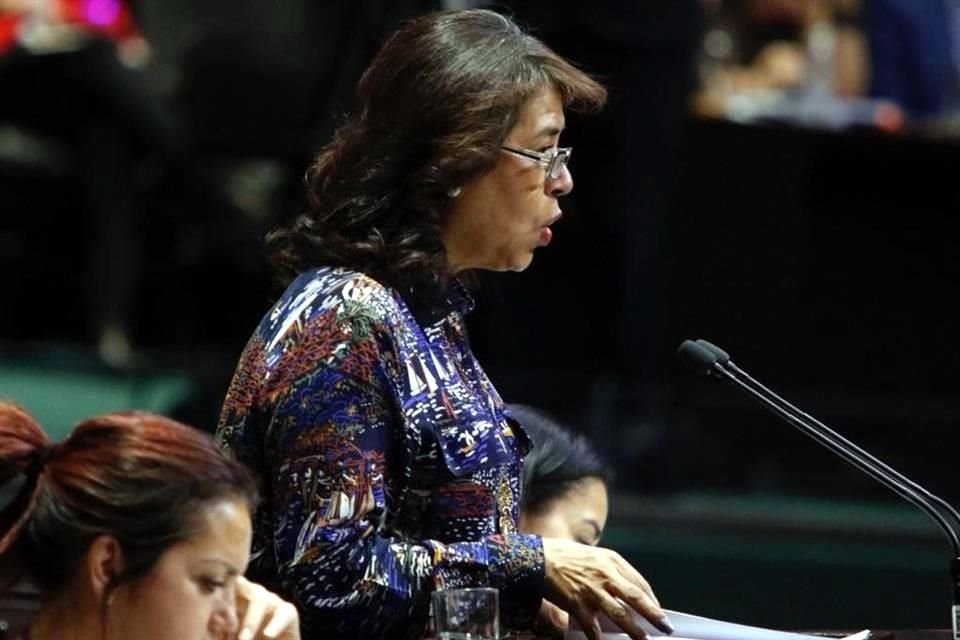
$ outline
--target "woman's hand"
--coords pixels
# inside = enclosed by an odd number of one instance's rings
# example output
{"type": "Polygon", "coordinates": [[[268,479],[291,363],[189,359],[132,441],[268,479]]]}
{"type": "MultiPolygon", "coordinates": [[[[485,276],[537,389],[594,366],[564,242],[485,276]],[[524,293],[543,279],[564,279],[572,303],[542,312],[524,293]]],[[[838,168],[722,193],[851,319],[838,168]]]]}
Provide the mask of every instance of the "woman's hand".
{"type": "Polygon", "coordinates": [[[298,612],[294,606],[265,588],[242,577],[238,577],[236,585],[237,609],[237,617],[240,622],[236,640],[300,640],[298,612]]]}
{"type": "Polygon", "coordinates": [[[634,610],[665,633],[672,633],[673,629],[646,580],[616,552],[561,539],[543,538],[543,548],[545,557],[547,590],[546,598],[571,614],[591,640],[600,640],[602,636],[598,615],[603,613],[635,640],[641,640],[647,636],[632,617],[634,610]]]}
{"type": "Polygon", "coordinates": [[[562,637],[568,629],[569,621],[569,614],[544,598],[541,603],[541,607],[534,625],[533,630],[537,637],[562,637]]]}

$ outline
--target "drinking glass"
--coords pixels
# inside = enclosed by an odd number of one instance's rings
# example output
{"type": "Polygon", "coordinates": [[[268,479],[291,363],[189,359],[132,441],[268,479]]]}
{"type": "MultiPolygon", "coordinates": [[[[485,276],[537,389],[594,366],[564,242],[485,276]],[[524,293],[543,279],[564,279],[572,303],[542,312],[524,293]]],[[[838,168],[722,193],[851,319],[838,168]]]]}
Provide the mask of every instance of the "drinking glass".
{"type": "Polygon", "coordinates": [[[497,589],[489,588],[459,588],[434,592],[432,597],[434,617],[434,626],[437,638],[441,640],[499,640],[499,593],[497,589]]]}

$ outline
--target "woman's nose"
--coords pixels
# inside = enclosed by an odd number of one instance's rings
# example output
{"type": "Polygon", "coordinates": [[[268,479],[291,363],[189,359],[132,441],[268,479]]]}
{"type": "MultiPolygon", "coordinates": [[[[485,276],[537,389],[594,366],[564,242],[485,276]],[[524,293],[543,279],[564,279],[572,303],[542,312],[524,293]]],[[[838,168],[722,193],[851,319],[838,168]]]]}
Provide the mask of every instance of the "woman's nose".
{"type": "Polygon", "coordinates": [[[569,167],[565,164],[561,169],[560,175],[553,179],[548,178],[545,184],[545,187],[548,194],[554,197],[561,197],[567,195],[572,191],[574,183],[569,167]]]}

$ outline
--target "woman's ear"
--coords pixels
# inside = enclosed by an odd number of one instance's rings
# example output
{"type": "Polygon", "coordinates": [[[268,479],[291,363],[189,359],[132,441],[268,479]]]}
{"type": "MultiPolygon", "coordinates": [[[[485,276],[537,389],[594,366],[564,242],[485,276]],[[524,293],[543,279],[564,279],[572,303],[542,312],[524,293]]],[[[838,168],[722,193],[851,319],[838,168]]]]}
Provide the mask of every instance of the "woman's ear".
{"type": "Polygon", "coordinates": [[[95,538],[89,547],[86,556],[86,565],[88,572],[89,583],[95,597],[99,600],[114,586],[117,578],[123,572],[124,562],[122,546],[115,537],[108,535],[100,535],[95,538]]]}

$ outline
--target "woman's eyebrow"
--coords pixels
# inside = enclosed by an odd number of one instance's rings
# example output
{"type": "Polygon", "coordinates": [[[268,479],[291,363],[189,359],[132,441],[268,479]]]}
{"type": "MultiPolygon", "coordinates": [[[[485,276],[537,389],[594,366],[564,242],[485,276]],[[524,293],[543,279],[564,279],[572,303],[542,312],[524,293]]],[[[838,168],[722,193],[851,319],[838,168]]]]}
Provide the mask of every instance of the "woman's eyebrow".
{"type": "Polygon", "coordinates": [[[214,564],[219,565],[225,569],[228,575],[239,575],[241,572],[232,564],[224,560],[217,558],[203,558],[199,560],[198,564],[214,564]]]}
{"type": "Polygon", "coordinates": [[[544,127],[539,130],[536,135],[537,138],[555,137],[561,134],[564,128],[552,124],[544,127]]]}

